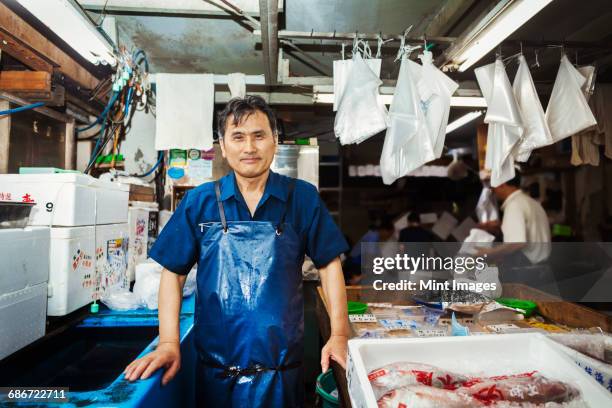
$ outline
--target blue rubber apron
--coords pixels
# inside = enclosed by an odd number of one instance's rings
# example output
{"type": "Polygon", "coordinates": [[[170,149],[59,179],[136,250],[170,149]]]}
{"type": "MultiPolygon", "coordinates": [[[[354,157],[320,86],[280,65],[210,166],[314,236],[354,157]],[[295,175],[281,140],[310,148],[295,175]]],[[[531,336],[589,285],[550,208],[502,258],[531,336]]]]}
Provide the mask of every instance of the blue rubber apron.
{"type": "Polygon", "coordinates": [[[220,196],[219,184],[215,183],[215,188],[221,223],[208,223],[202,238],[198,265],[195,322],[195,341],[199,357],[196,378],[196,401],[199,407],[301,407],[303,403],[302,369],[304,320],[301,266],[303,262],[298,236],[289,224],[284,222],[294,186],[290,183],[287,204],[277,224],[257,221],[227,222],[220,196]]]}

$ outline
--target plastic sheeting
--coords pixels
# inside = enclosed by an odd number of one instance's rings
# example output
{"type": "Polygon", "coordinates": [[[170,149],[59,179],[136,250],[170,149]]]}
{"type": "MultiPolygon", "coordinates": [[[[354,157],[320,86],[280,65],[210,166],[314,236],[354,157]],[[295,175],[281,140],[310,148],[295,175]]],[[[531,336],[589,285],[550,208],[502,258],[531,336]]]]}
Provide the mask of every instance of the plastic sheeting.
{"type": "Polygon", "coordinates": [[[421,110],[417,87],[412,74],[413,71],[420,68],[417,64],[407,58],[403,58],[401,64],[394,95],[390,108],[389,117],[390,124],[385,136],[380,164],[381,173],[384,183],[388,185],[393,183],[397,179],[404,176],[429,161],[435,158],[433,142],[433,136],[422,110],[421,110]],[[411,65],[416,65],[416,68],[411,68],[411,65]]]}
{"type": "MultiPolygon", "coordinates": [[[[334,112],[338,110],[339,103],[346,87],[346,85],[353,63],[353,59],[344,59],[342,60],[337,60],[333,61],[333,83],[334,97],[333,110],[334,112]]],[[[381,64],[382,60],[378,58],[365,58],[364,61],[376,76],[380,78],[381,64]]]]}
{"type": "Polygon", "coordinates": [[[433,133],[433,149],[435,158],[439,158],[443,150],[450,109],[451,97],[457,89],[459,85],[434,66],[432,59],[432,53],[428,51],[424,51],[419,57],[423,65],[413,64],[409,65],[411,74],[414,78],[417,87],[420,100],[420,105],[428,124],[429,128],[433,133]]]}
{"type": "Polygon", "coordinates": [[[475,211],[479,222],[482,223],[499,220],[499,211],[496,199],[492,192],[491,188],[485,185],[482,190],[478,201],[476,207],[475,211]]]}
{"type": "Polygon", "coordinates": [[[516,160],[520,162],[526,162],[533,150],[553,143],[554,141],[547,124],[545,114],[540,101],[525,57],[522,54],[519,58],[519,67],[513,83],[513,92],[519,107],[525,130],[523,137],[519,143],[517,149],[516,160]]]}
{"type": "Polygon", "coordinates": [[[512,88],[501,59],[497,59],[495,63],[480,67],[475,70],[476,77],[482,92],[487,102],[488,108],[484,122],[489,124],[487,139],[487,148],[484,167],[491,170],[491,186],[496,187],[511,179],[515,176],[514,161],[514,151],[524,132],[519,108],[513,93],[512,88]]]}
{"type": "Polygon", "coordinates": [[[418,57],[422,60],[422,66],[403,56],[394,95],[389,114],[389,127],[386,134],[381,157],[381,172],[384,184],[391,184],[397,179],[410,173],[430,161],[440,157],[443,150],[450,107],[451,96],[459,86],[433,65],[431,52],[426,51],[418,57]]]}
{"type": "Polygon", "coordinates": [[[555,142],[575,134],[587,128],[597,124],[596,120],[588,104],[582,89],[587,80],[569,61],[567,56],[563,55],[546,112],[546,119],[549,126],[552,137],[555,142]]]}
{"type": "Polygon", "coordinates": [[[356,143],[360,143],[372,136],[386,129],[387,125],[387,112],[385,106],[379,102],[378,89],[382,82],[379,78],[370,68],[358,52],[353,57],[353,65],[349,72],[344,91],[340,100],[334,126],[335,135],[343,145],[356,143]]]}

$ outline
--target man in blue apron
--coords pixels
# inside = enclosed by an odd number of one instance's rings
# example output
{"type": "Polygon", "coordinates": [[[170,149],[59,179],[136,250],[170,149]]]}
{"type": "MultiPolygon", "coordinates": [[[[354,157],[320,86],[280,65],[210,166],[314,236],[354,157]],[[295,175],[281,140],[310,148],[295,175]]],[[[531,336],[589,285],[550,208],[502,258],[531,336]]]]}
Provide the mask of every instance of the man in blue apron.
{"type": "Polygon", "coordinates": [[[233,171],[215,183],[205,183],[187,193],[156,241],[149,255],[163,266],[159,295],[160,344],[155,351],[129,365],[124,372],[128,380],[147,378],[158,368],[165,368],[162,384],[169,382],[180,368],[179,311],[185,277],[194,264],[198,263],[195,319],[195,340],[198,356],[196,382],[197,406],[224,407],[299,407],[303,405],[302,359],[304,322],[301,266],[305,255],[309,256],[320,271],[321,283],[328,301],[332,335],[322,351],[322,369],[327,371],[330,357],[344,366],[347,349],[348,322],[345,290],[339,256],[348,249],[347,243],[321,200],[315,187],[309,183],[280,175],[269,170],[277,145],[276,119],[274,113],[261,97],[249,96],[231,100],[219,116],[220,147],[233,171]]]}

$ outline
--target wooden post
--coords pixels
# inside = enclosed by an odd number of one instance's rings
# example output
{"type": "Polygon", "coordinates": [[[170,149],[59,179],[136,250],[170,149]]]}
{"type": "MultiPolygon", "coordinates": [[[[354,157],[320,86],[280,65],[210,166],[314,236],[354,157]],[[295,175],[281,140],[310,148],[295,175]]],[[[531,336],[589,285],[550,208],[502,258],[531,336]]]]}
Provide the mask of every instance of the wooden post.
{"type": "Polygon", "coordinates": [[[483,170],[485,161],[487,141],[488,125],[484,123],[477,126],[477,148],[478,156],[479,170],[483,170]]]}
{"type": "MultiPolygon", "coordinates": [[[[10,115],[4,115],[0,117],[0,174],[4,174],[8,173],[9,165],[9,157],[10,135],[11,119],[10,115]]],[[[10,109],[10,105],[8,101],[4,100],[0,100],[0,111],[2,111],[10,109]]]]}
{"type": "Polygon", "coordinates": [[[65,128],[65,149],[64,168],[68,170],[76,170],[76,143],[75,122],[73,118],[72,120],[67,122],[65,128]]]}

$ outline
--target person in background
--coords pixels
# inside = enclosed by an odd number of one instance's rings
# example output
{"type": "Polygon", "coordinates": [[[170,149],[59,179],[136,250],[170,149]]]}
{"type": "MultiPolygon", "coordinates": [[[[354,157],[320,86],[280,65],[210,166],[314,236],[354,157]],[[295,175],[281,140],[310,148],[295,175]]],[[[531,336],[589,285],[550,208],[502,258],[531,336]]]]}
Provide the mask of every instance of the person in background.
{"type": "Polygon", "coordinates": [[[403,252],[414,256],[429,255],[432,248],[431,242],[438,241],[431,231],[422,226],[420,219],[420,214],[416,211],[411,211],[407,217],[408,225],[400,231],[399,236],[400,247],[403,252]]]}
{"type": "Polygon", "coordinates": [[[547,260],[551,251],[551,233],[547,215],[541,204],[529,196],[520,189],[521,178],[517,171],[515,178],[492,189],[498,201],[502,203],[501,208],[503,213],[501,225],[501,230],[504,244],[488,249],[481,248],[478,255],[482,256],[486,254],[489,259],[497,261],[502,261],[513,255],[517,263],[517,258],[521,258],[529,264],[538,264],[547,260]]]}
{"type": "MultiPolygon", "coordinates": [[[[361,278],[362,243],[383,243],[391,240],[395,232],[395,228],[390,218],[385,217],[375,226],[370,228],[359,240],[353,247],[350,252],[345,264],[350,276],[348,282],[351,284],[358,284],[361,278]]],[[[371,256],[377,256],[381,254],[374,254],[371,256]]],[[[372,250],[377,250],[381,248],[376,249],[372,248],[372,250]]]]}
{"type": "Polygon", "coordinates": [[[416,211],[411,211],[407,217],[407,221],[408,223],[407,227],[402,229],[399,234],[399,242],[429,242],[433,241],[433,234],[427,229],[422,226],[420,220],[420,214],[416,211]]]}

